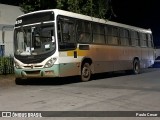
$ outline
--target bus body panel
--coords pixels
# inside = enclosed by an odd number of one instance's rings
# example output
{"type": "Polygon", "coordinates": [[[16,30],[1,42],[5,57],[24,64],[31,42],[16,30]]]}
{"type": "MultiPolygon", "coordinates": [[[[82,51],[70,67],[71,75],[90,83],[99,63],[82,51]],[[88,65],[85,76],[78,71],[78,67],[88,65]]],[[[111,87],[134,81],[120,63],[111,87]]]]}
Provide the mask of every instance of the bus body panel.
{"type": "MultiPolygon", "coordinates": [[[[87,16],[74,13],[60,10],[56,10],[52,9],[54,10],[47,10],[30,13],[21,16],[17,19],[30,15],[38,13],[43,13],[52,11],[54,14],[54,19],[52,22],[54,26],[54,30],[55,34],[54,39],[52,37],[52,41],[55,41],[56,46],[55,51],[55,53],[50,56],[46,57],[42,62],[38,63],[33,63],[27,64],[23,63],[17,59],[15,57],[15,64],[19,64],[21,68],[16,68],[15,66],[15,74],[17,78],[23,78],[46,77],[63,77],[68,76],[81,75],[82,64],[84,60],[89,58],[92,62],[91,66],[90,67],[93,74],[96,73],[108,72],[112,71],[127,70],[133,69],[133,63],[135,59],[138,59],[140,63],[140,67],[142,68],[146,68],[152,65],[154,61],[154,51],[153,46],[151,47],[145,47],[130,45],[131,44],[125,45],[121,45],[120,36],[116,36],[118,40],[119,43],[115,45],[107,43],[110,39],[106,39],[105,37],[106,43],[102,44],[77,42],[78,36],[76,32],[75,44],[76,42],[76,48],[71,50],[67,49],[68,50],[60,50],[59,41],[59,32],[61,32],[57,29],[59,28],[58,23],[60,19],[59,20],[58,15],[71,18],[76,20],[74,22],[79,20],[84,21],[88,21],[88,23],[92,25],[94,23],[118,28],[118,30],[123,29],[121,28],[131,31],[135,31],[141,33],[149,34],[151,35],[152,33],[150,29],[144,29],[136,27],[118,23],[104,20],[87,16]],[[56,60],[53,66],[48,68],[44,67],[47,62],[52,58],[56,58],[56,60]],[[35,67],[37,66],[42,66],[40,67],[35,67]]],[[[42,22],[24,25],[21,27],[30,26],[35,24],[39,24],[41,26],[45,24],[51,22],[42,21],[42,22]]],[[[15,29],[16,31],[16,28],[20,28],[21,26],[16,25],[15,29]]],[[[128,39],[128,41],[131,37],[130,34],[128,39]]],[[[45,45],[45,47],[49,47],[49,45],[45,45]]],[[[107,34],[105,30],[104,34],[107,34]]],[[[92,42],[95,40],[92,38],[92,42]]],[[[92,37],[93,37],[93,32],[90,33],[92,33],[92,37]]],[[[77,32],[78,30],[74,31],[77,32]]],[[[76,25],[75,26],[76,29],[76,25]]]]}

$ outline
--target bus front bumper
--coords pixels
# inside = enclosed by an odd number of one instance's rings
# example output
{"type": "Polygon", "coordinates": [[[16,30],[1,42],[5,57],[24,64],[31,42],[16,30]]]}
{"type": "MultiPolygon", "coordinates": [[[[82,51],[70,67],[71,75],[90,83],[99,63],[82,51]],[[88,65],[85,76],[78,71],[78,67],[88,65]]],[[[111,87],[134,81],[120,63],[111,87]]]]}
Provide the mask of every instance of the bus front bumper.
{"type": "Polygon", "coordinates": [[[53,67],[49,68],[34,69],[18,69],[16,68],[14,69],[15,73],[15,77],[18,78],[42,78],[55,77],[59,77],[59,65],[54,65],[53,67]]]}

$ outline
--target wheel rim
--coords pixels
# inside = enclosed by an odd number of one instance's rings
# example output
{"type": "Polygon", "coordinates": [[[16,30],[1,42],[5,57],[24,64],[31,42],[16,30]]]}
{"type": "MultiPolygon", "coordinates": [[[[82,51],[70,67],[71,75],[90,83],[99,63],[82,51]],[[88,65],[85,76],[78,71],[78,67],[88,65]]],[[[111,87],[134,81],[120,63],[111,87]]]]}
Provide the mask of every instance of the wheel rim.
{"type": "Polygon", "coordinates": [[[90,66],[87,62],[86,65],[85,63],[82,69],[82,74],[81,72],[82,76],[82,81],[89,81],[91,75],[90,66]]]}
{"type": "Polygon", "coordinates": [[[86,67],[84,67],[82,71],[82,74],[84,78],[88,78],[89,74],[89,69],[86,67]]]}
{"type": "Polygon", "coordinates": [[[138,75],[139,71],[139,65],[136,61],[135,64],[135,68],[134,66],[135,73],[137,73],[138,75]]]}

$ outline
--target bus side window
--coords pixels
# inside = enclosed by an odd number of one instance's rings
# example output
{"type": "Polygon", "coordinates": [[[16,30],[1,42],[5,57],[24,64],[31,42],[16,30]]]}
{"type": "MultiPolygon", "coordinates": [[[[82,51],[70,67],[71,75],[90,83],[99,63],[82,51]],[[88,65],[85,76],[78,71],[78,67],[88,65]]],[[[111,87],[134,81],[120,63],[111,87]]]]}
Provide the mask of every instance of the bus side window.
{"type": "Polygon", "coordinates": [[[75,27],[74,20],[67,18],[60,18],[58,24],[58,38],[60,43],[59,46],[60,44],[60,49],[64,50],[65,49],[74,49],[76,47],[75,44],[75,27]]]}
{"type": "Polygon", "coordinates": [[[111,44],[112,42],[111,43],[112,36],[111,38],[112,34],[112,27],[108,25],[106,25],[105,30],[105,36],[106,42],[107,44],[111,44]]]}
{"type": "Polygon", "coordinates": [[[105,35],[104,30],[104,26],[96,23],[94,23],[92,24],[93,38],[93,43],[104,44],[105,44],[105,36],[104,33],[105,35]]]}
{"type": "Polygon", "coordinates": [[[147,34],[148,43],[148,47],[151,47],[149,48],[153,47],[152,36],[151,34],[147,34]]]}
{"type": "Polygon", "coordinates": [[[136,46],[140,46],[141,45],[140,40],[139,32],[135,32],[135,34],[136,46]]]}
{"type": "Polygon", "coordinates": [[[147,40],[147,35],[144,33],[140,33],[140,38],[141,46],[143,47],[147,47],[148,46],[147,43],[148,45],[147,40]]]}
{"type": "Polygon", "coordinates": [[[107,26],[107,31],[106,29],[107,33],[107,36],[108,44],[114,45],[118,45],[119,44],[118,37],[118,28],[113,26],[107,26]]]}
{"type": "Polygon", "coordinates": [[[81,21],[77,21],[76,29],[77,31],[77,41],[83,43],[90,43],[91,41],[91,26],[90,22],[81,21]]]}
{"type": "Polygon", "coordinates": [[[140,46],[140,41],[138,32],[134,31],[131,31],[131,40],[132,46],[140,46]]]}
{"type": "Polygon", "coordinates": [[[120,29],[120,41],[121,45],[128,46],[129,44],[129,31],[127,29],[121,28],[120,29]]]}
{"type": "Polygon", "coordinates": [[[74,24],[68,22],[64,22],[62,25],[62,32],[63,40],[64,42],[68,42],[73,43],[75,38],[74,32],[75,34],[74,29],[74,24]]]}

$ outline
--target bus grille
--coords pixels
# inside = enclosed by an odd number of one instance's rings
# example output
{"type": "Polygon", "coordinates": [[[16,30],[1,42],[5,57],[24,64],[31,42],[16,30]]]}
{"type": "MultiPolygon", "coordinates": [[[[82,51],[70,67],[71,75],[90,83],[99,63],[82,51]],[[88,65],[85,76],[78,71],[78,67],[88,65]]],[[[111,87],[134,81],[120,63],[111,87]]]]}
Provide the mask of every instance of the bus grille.
{"type": "Polygon", "coordinates": [[[38,68],[42,68],[44,66],[42,65],[36,65],[34,66],[31,65],[27,66],[22,66],[25,68],[29,69],[38,68]]]}

